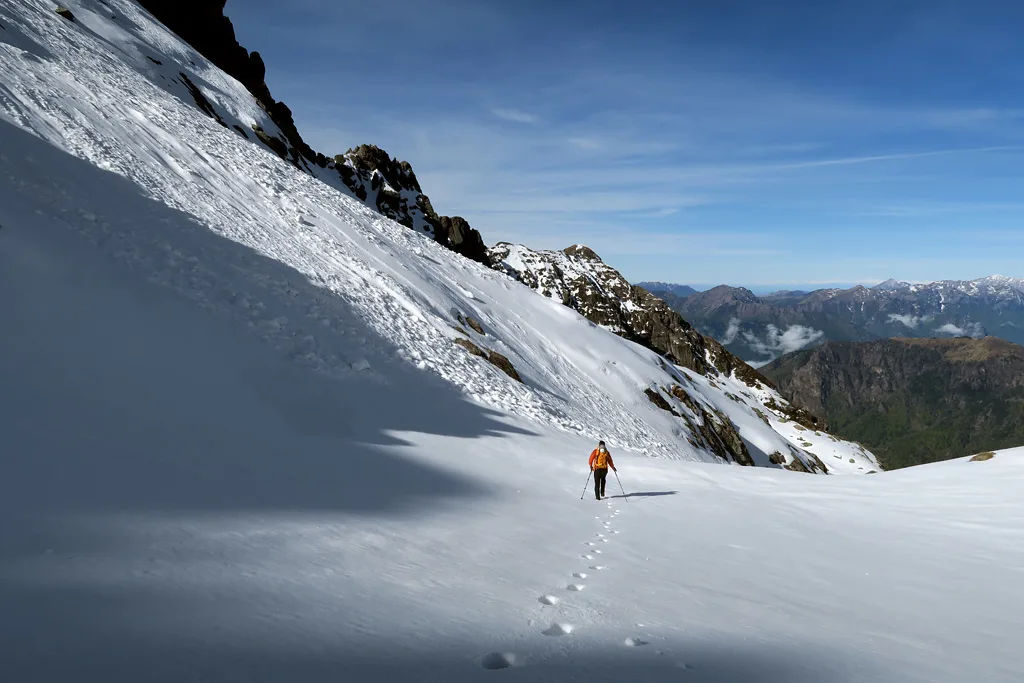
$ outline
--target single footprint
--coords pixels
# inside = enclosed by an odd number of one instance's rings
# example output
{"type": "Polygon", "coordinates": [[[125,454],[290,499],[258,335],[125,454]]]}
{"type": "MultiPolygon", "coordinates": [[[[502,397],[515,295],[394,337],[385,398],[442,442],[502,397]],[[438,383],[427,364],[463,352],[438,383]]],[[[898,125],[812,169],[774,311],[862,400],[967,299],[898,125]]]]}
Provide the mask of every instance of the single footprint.
{"type": "Polygon", "coordinates": [[[589,546],[593,546],[596,544],[592,542],[585,542],[585,545],[589,546]]]}
{"type": "Polygon", "coordinates": [[[508,668],[518,665],[518,657],[513,653],[492,652],[482,657],[481,664],[484,669],[494,670],[508,668]]]}
{"type": "Polygon", "coordinates": [[[566,586],[566,590],[576,592],[582,591],[585,585],[582,584],[570,584],[566,586]]]}
{"type": "Polygon", "coordinates": [[[609,539],[605,538],[603,538],[599,540],[601,541],[600,542],[606,543],[609,542],[609,539]]]}
{"type": "Polygon", "coordinates": [[[594,556],[589,554],[585,554],[581,556],[583,560],[584,559],[590,560],[595,559],[592,557],[594,556]]]}
{"type": "Polygon", "coordinates": [[[553,623],[550,627],[542,632],[544,635],[551,636],[562,636],[570,634],[575,629],[572,625],[564,623],[553,623]]]}
{"type": "Polygon", "coordinates": [[[603,552],[599,549],[595,549],[591,552],[598,554],[600,554],[603,552]]]}
{"type": "Polygon", "coordinates": [[[607,567],[602,565],[592,565],[588,568],[597,571],[603,570],[607,569],[607,567]]]}
{"type": "Polygon", "coordinates": [[[638,647],[650,644],[648,642],[643,640],[638,637],[629,637],[624,640],[624,645],[628,647],[638,647]]]}
{"type": "Polygon", "coordinates": [[[611,532],[614,534],[618,534],[621,532],[617,530],[615,530],[611,532]]]}
{"type": "Polygon", "coordinates": [[[582,572],[576,572],[571,575],[575,578],[583,579],[587,578],[587,574],[582,572]]]}
{"type": "Polygon", "coordinates": [[[595,536],[599,538],[603,538],[605,535],[601,533],[596,533],[595,536]]]}
{"type": "Polygon", "coordinates": [[[556,605],[561,601],[558,597],[550,595],[543,595],[538,599],[542,604],[549,605],[556,605]]]}

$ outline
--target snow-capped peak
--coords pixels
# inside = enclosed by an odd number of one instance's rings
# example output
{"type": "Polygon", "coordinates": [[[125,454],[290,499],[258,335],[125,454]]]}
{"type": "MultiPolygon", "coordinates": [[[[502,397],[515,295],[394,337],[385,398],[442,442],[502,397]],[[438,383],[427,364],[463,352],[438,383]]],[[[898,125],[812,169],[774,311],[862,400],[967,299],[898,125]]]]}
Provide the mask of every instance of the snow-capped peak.
{"type": "Polygon", "coordinates": [[[911,287],[910,283],[903,281],[901,281],[891,278],[872,287],[873,290],[896,290],[905,289],[911,287]]]}

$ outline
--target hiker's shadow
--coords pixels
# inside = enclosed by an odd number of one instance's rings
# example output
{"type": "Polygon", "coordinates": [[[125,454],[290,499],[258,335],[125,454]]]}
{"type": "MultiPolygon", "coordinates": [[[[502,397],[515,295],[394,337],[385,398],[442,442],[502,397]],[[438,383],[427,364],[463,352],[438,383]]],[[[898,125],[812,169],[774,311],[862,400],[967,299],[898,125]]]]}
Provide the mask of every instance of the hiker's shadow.
{"type": "Polygon", "coordinates": [[[609,495],[609,496],[604,497],[608,499],[623,498],[644,498],[674,495],[678,493],[678,491],[659,491],[657,492],[633,492],[626,494],[609,495]]]}

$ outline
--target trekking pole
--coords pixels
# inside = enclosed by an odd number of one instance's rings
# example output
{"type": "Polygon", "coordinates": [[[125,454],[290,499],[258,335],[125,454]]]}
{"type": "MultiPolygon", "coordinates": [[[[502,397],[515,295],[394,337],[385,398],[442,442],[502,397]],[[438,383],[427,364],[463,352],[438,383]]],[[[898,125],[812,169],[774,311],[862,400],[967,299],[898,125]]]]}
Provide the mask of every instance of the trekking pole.
{"type": "Polygon", "coordinates": [[[613,470],[614,473],[618,482],[624,498],[628,501],[629,499],[627,493],[626,495],[622,486],[621,481],[618,476],[617,471],[618,470],[613,470]]]}
{"type": "Polygon", "coordinates": [[[582,494],[580,500],[584,500],[583,499],[586,494],[587,489],[589,485],[589,480],[592,473],[592,470],[588,472],[587,482],[586,483],[582,494]]]}

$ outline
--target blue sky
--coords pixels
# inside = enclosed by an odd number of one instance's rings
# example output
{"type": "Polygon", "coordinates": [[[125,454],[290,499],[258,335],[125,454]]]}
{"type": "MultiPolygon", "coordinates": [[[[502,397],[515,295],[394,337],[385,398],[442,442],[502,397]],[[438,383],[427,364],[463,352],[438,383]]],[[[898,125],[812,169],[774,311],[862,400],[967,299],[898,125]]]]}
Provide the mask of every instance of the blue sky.
{"type": "Polygon", "coordinates": [[[891,277],[912,281],[1024,274],[1024,48],[1017,30],[1024,22],[1024,2],[858,1],[854,2],[731,0],[688,2],[382,1],[362,2],[231,0],[226,8],[242,44],[264,54],[272,93],[291,107],[301,132],[315,148],[331,155],[368,141],[411,163],[439,213],[464,215],[490,244],[504,239],[543,249],[586,243],[630,279],[764,287],[872,283],[891,277]]]}

